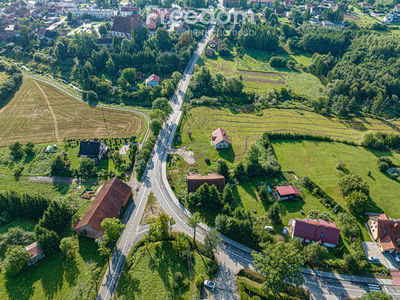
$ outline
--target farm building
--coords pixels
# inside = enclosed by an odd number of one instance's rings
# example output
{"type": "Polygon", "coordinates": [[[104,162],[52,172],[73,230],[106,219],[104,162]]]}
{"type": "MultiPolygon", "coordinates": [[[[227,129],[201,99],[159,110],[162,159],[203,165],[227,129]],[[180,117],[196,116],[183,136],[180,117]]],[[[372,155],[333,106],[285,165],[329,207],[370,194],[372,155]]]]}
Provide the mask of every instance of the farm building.
{"type": "Polygon", "coordinates": [[[100,161],[105,153],[107,152],[107,148],[105,144],[105,143],[100,142],[96,139],[91,140],[93,141],[88,141],[88,140],[80,142],[79,155],[83,158],[92,158],[96,161],[100,161]]]}
{"type": "Polygon", "coordinates": [[[330,248],[334,248],[339,244],[340,232],[340,228],[337,228],[334,222],[322,220],[322,219],[317,220],[305,219],[291,219],[290,222],[293,229],[292,238],[299,238],[302,242],[308,243],[319,242],[320,244],[330,248]]]}
{"type": "Polygon", "coordinates": [[[28,251],[30,256],[28,264],[29,266],[35,263],[39,260],[41,260],[44,256],[43,251],[38,243],[39,242],[34,242],[26,247],[26,251],[28,251]]]}
{"type": "Polygon", "coordinates": [[[153,87],[157,85],[159,85],[160,81],[159,75],[158,77],[156,74],[153,74],[147,78],[145,82],[147,86],[153,87]]]}
{"type": "Polygon", "coordinates": [[[400,252],[398,244],[400,240],[400,221],[398,220],[389,218],[386,214],[378,214],[376,215],[371,215],[367,223],[368,228],[371,236],[378,246],[382,252],[386,252],[390,253],[395,252],[400,252]]]}
{"type": "Polygon", "coordinates": [[[229,139],[225,130],[219,128],[212,132],[212,139],[211,143],[214,147],[215,149],[228,148],[230,143],[229,139]]]}
{"type": "Polygon", "coordinates": [[[72,229],[77,232],[78,235],[84,236],[90,238],[97,238],[103,235],[104,230],[100,225],[105,218],[115,218],[119,217],[123,209],[127,204],[132,194],[132,190],[127,184],[116,178],[114,178],[104,184],[102,188],[93,201],[83,217],[78,222],[72,229]]]}
{"type": "Polygon", "coordinates": [[[300,193],[297,187],[293,187],[290,185],[286,186],[282,186],[276,187],[276,195],[279,200],[288,200],[298,196],[300,193]]]}
{"type": "Polygon", "coordinates": [[[193,192],[195,192],[199,187],[205,183],[206,183],[211,186],[211,185],[215,185],[217,189],[221,192],[222,192],[225,186],[225,177],[221,175],[214,173],[204,176],[200,174],[193,174],[187,175],[186,182],[187,180],[187,185],[188,193],[193,192]]]}

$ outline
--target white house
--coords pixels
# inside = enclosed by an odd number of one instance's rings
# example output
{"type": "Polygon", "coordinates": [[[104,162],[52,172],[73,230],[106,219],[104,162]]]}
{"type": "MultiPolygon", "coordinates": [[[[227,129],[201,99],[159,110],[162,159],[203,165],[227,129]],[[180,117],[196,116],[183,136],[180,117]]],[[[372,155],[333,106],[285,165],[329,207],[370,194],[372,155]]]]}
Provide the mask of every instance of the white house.
{"type": "Polygon", "coordinates": [[[147,86],[153,87],[157,85],[159,85],[160,81],[159,75],[158,77],[156,74],[152,74],[151,76],[147,78],[145,82],[147,86]]]}
{"type": "Polygon", "coordinates": [[[90,15],[94,18],[99,19],[112,18],[110,17],[114,16],[114,11],[111,9],[83,9],[75,8],[73,9],[68,9],[68,12],[72,12],[70,13],[75,17],[81,17],[85,14],[90,15]]]}
{"type": "Polygon", "coordinates": [[[228,148],[230,143],[229,139],[226,132],[221,128],[219,128],[212,132],[212,139],[211,143],[214,147],[215,149],[228,148]]]}

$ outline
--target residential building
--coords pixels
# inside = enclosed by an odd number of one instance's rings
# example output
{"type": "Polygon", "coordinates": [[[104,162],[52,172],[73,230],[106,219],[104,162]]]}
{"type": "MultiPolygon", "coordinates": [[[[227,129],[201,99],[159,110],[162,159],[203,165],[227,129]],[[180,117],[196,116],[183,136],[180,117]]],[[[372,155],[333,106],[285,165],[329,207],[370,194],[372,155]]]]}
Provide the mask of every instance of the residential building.
{"type": "Polygon", "coordinates": [[[151,87],[153,87],[157,85],[159,85],[160,81],[160,77],[155,74],[153,74],[147,78],[145,82],[145,84],[151,87]]]}
{"type": "Polygon", "coordinates": [[[127,5],[120,8],[120,15],[125,17],[129,17],[133,14],[137,14],[141,16],[141,11],[140,7],[127,6],[127,5]]]}
{"type": "Polygon", "coordinates": [[[302,242],[306,243],[310,243],[317,242],[326,247],[332,248],[336,247],[339,243],[340,235],[340,228],[337,228],[334,222],[322,220],[322,219],[317,220],[307,219],[299,219],[291,219],[290,223],[292,227],[292,238],[299,238],[302,242]]]}
{"type": "Polygon", "coordinates": [[[212,136],[211,144],[213,145],[215,149],[219,149],[228,148],[230,144],[229,138],[228,137],[226,131],[221,128],[219,128],[212,132],[211,138],[212,136]]]}
{"type": "Polygon", "coordinates": [[[390,218],[385,214],[371,214],[367,223],[367,227],[372,238],[377,244],[381,252],[385,252],[389,253],[396,252],[400,252],[399,244],[400,242],[400,220],[390,218]]]}
{"type": "Polygon", "coordinates": [[[132,195],[132,190],[127,184],[116,178],[114,178],[104,184],[99,193],[95,197],[85,214],[72,228],[79,235],[94,239],[100,237],[104,234],[104,230],[101,226],[101,222],[106,218],[118,218],[127,204],[132,195]]]}
{"type": "Polygon", "coordinates": [[[214,49],[210,48],[206,48],[205,51],[205,55],[211,57],[214,55],[214,49]]]}
{"type": "Polygon", "coordinates": [[[285,5],[290,5],[294,6],[296,4],[295,1],[296,0],[286,0],[284,1],[285,5]]]}
{"type": "Polygon", "coordinates": [[[29,259],[28,266],[29,266],[35,263],[40,260],[44,257],[43,251],[40,246],[38,242],[34,242],[26,247],[25,249],[28,253],[29,251],[29,259]]]}
{"type": "Polygon", "coordinates": [[[388,14],[384,16],[383,21],[388,23],[399,22],[400,22],[400,15],[396,14],[392,12],[388,13],[388,14]]]}
{"type": "Polygon", "coordinates": [[[400,13],[400,4],[398,4],[394,7],[393,12],[396,13],[400,13]]]}
{"type": "Polygon", "coordinates": [[[206,183],[211,186],[211,185],[215,185],[217,189],[222,193],[226,183],[225,182],[225,177],[221,175],[214,173],[211,174],[207,175],[204,176],[200,174],[191,174],[187,175],[186,182],[187,180],[187,185],[188,193],[195,192],[199,187],[205,183],[206,183]]]}
{"type": "Polygon", "coordinates": [[[154,31],[156,30],[158,25],[159,25],[160,20],[159,16],[155,13],[151,13],[147,18],[145,24],[145,25],[150,31],[154,31]]]}
{"type": "Polygon", "coordinates": [[[44,39],[48,40],[55,41],[58,36],[58,33],[56,31],[50,30],[46,30],[44,35],[44,39]]]}
{"type": "Polygon", "coordinates": [[[322,21],[322,26],[328,28],[334,28],[341,29],[345,28],[345,24],[343,22],[333,21],[334,22],[328,21],[322,21]]]}
{"type": "Polygon", "coordinates": [[[105,144],[105,143],[100,142],[96,139],[91,140],[93,141],[85,140],[87,141],[81,141],[80,144],[79,152],[78,154],[83,158],[93,158],[96,162],[101,161],[102,158],[107,151],[108,150],[105,144]]]}
{"type": "Polygon", "coordinates": [[[325,10],[329,8],[328,6],[317,6],[313,5],[315,6],[311,7],[310,11],[312,15],[322,15],[322,14],[325,10]]]}
{"type": "Polygon", "coordinates": [[[208,44],[210,46],[208,47],[214,48],[218,46],[218,45],[222,43],[222,41],[223,40],[219,39],[215,34],[210,40],[208,44]]]}
{"type": "Polygon", "coordinates": [[[310,19],[309,22],[310,24],[315,25],[321,25],[321,24],[318,20],[312,19],[310,19]]]}
{"type": "Polygon", "coordinates": [[[362,2],[358,3],[360,7],[365,8],[373,8],[373,5],[371,3],[365,2],[362,2]]]}
{"type": "Polygon", "coordinates": [[[131,38],[132,34],[132,31],[136,25],[135,23],[134,25],[132,18],[128,17],[116,16],[113,23],[111,30],[110,29],[111,36],[115,36],[123,38],[131,38]]]}
{"type": "Polygon", "coordinates": [[[237,7],[239,5],[239,1],[237,0],[223,0],[223,3],[225,7],[237,7]]]}
{"type": "Polygon", "coordinates": [[[283,16],[285,15],[285,11],[283,7],[278,7],[276,8],[275,9],[275,13],[279,18],[279,16],[283,16]]]}
{"type": "Polygon", "coordinates": [[[289,200],[294,198],[300,195],[298,188],[290,185],[286,185],[288,186],[280,186],[276,187],[276,194],[275,194],[279,200],[289,200]]]}

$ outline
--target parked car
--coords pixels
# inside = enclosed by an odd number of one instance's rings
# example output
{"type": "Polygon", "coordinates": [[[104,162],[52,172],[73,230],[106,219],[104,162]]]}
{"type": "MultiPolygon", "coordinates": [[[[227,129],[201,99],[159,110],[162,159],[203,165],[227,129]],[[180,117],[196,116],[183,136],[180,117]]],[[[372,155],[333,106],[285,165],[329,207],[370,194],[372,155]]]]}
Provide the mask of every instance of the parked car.
{"type": "Polygon", "coordinates": [[[400,263],[400,257],[399,256],[395,256],[395,261],[398,263],[400,263]]]}
{"type": "Polygon", "coordinates": [[[284,227],[282,232],[282,236],[286,236],[286,235],[288,231],[287,227],[284,227]]]}
{"type": "Polygon", "coordinates": [[[369,262],[379,262],[379,257],[369,256],[368,259],[369,262]]]}
{"type": "Polygon", "coordinates": [[[269,232],[274,232],[274,228],[271,226],[265,226],[264,229],[271,231],[269,232]]]}
{"type": "Polygon", "coordinates": [[[208,280],[205,280],[204,283],[205,286],[214,290],[216,287],[216,283],[208,280]]]}

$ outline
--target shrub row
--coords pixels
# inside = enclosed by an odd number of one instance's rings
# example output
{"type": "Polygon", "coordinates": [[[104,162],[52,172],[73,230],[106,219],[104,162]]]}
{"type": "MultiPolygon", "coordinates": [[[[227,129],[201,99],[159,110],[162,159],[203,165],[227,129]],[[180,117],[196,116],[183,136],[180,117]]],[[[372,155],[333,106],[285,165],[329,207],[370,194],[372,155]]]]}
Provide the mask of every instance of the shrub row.
{"type": "Polygon", "coordinates": [[[2,99],[2,101],[0,101],[1,102],[8,98],[13,92],[22,82],[22,78],[23,78],[22,74],[18,73],[15,74],[9,77],[3,82],[0,85],[0,99],[2,99]]]}

